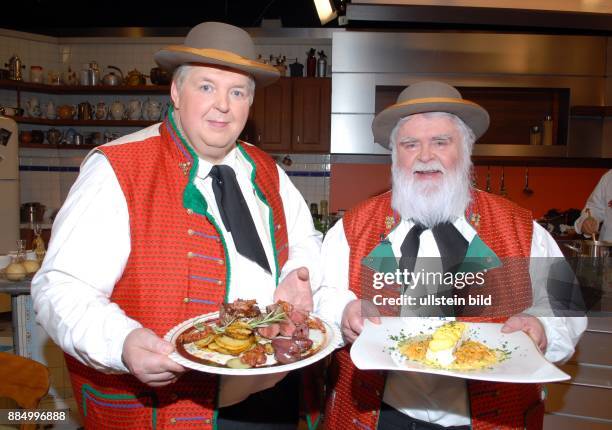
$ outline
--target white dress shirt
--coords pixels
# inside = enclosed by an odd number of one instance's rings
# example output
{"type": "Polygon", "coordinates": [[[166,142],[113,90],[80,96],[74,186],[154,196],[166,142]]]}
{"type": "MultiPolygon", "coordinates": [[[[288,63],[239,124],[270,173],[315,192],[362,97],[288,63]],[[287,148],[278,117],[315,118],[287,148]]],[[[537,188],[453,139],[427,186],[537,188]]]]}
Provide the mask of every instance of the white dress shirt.
{"type": "MultiPolygon", "coordinates": [[[[470,417],[465,379],[410,372],[388,372],[383,400],[401,412],[414,418],[446,426],[470,425],[470,417]]],[[[315,311],[331,319],[340,326],[343,311],[346,304],[358,297],[349,289],[348,281],[350,249],[347,242],[341,219],[326,235],[321,252],[322,262],[322,274],[321,285],[314,295],[315,311]]],[[[568,359],[573,354],[575,345],[586,326],[586,318],[582,317],[569,318],[561,317],[538,317],[545,328],[548,344],[545,356],[548,360],[555,362],[568,359]]],[[[538,224],[534,222],[531,249],[531,257],[562,257],[562,253],[550,235],[538,224]]],[[[412,221],[402,220],[388,237],[396,257],[401,256],[400,247],[407,233],[414,225],[412,221]]],[[[420,245],[417,257],[441,257],[431,230],[425,230],[420,237],[420,245]]],[[[452,223],[469,243],[477,233],[463,217],[452,223]]],[[[531,282],[546,276],[541,265],[531,264],[530,269],[531,282]]],[[[534,301],[541,303],[542,292],[534,290],[534,301]]]]}
{"type": "Polygon", "coordinates": [[[612,242],[612,170],[604,174],[586,202],[585,207],[581,215],[575,222],[575,228],[578,233],[581,233],[582,224],[588,216],[586,209],[590,210],[591,216],[595,218],[598,222],[603,222],[598,237],[599,240],[612,242]]]}
{"type": "MultiPolygon", "coordinates": [[[[48,251],[42,267],[32,281],[32,294],[37,320],[62,349],[80,361],[102,372],[115,373],[128,372],[121,359],[124,339],[133,329],[141,327],[140,323],[126,316],[123,310],[110,300],[115,284],[121,277],[131,250],[128,207],[125,198],[113,169],[104,155],[96,151],[84,161],[80,173],[54,223],[48,251]]],[[[232,271],[228,300],[243,299],[255,299],[262,305],[271,303],[276,285],[272,245],[267,228],[269,208],[263,204],[255,194],[250,180],[251,166],[238,150],[233,149],[222,162],[233,167],[273,272],[269,273],[256,264],[237,253],[231,234],[226,231],[218,211],[209,175],[212,164],[200,159],[195,184],[206,200],[210,211],[224,235],[232,271]]],[[[289,259],[281,270],[281,280],[291,271],[302,266],[309,268],[311,284],[315,288],[319,285],[320,271],[318,266],[321,236],[314,228],[309,210],[301,195],[283,171],[278,167],[281,194],[287,224],[289,244],[289,259]]],[[[241,401],[251,393],[273,386],[283,375],[271,377],[222,377],[219,404],[225,406],[241,401]]],[[[155,133],[157,129],[151,127],[140,132],[139,140],[155,133]]]]}

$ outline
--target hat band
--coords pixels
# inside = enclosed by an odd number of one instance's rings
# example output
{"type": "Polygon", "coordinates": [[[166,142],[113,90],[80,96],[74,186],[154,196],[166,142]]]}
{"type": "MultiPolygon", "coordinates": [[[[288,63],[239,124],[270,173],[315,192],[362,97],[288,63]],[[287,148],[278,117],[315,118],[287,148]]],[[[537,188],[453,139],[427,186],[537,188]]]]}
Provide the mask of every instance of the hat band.
{"type": "Polygon", "coordinates": [[[211,48],[196,48],[179,45],[173,45],[166,48],[168,51],[181,52],[195,55],[207,58],[211,58],[222,61],[235,64],[258,68],[269,71],[277,71],[273,66],[249,59],[228,51],[211,48]]]}
{"type": "Polygon", "coordinates": [[[418,104],[437,103],[452,103],[457,104],[470,105],[475,107],[482,108],[477,104],[468,100],[454,98],[438,97],[430,97],[428,98],[423,98],[413,99],[403,102],[397,103],[389,107],[389,109],[406,106],[418,104]]]}

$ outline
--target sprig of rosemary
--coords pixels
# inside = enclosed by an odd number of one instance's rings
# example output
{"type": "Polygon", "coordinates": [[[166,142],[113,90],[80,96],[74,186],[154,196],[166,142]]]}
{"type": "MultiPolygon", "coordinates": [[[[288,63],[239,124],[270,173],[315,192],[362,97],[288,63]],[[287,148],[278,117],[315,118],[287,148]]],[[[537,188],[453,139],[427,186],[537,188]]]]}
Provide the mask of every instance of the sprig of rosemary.
{"type": "Polygon", "coordinates": [[[286,315],[279,305],[277,308],[267,314],[263,314],[248,321],[247,323],[251,329],[254,329],[267,326],[271,324],[279,322],[285,319],[286,315]]]}
{"type": "MultiPolygon", "coordinates": [[[[259,315],[259,316],[251,318],[244,322],[253,330],[260,327],[264,327],[274,323],[283,321],[286,317],[285,313],[280,306],[268,313],[259,315]]],[[[212,328],[216,334],[223,334],[227,328],[237,320],[233,318],[221,326],[213,325],[212,328]]],[[[192,325],[199,331],[205,331],[206,326],[203,322],[199,321],[192,325]]]]}

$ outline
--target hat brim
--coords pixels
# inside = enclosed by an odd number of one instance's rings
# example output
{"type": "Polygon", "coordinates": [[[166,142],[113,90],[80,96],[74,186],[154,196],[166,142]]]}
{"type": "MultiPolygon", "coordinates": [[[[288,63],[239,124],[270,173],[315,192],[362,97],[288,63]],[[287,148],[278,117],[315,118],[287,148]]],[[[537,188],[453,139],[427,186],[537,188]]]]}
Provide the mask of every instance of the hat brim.
{"type": "Polygon", "coordinates": [[[212,49],[200,49],[187,47],[179,45],[169,46],[157,52],[154,56],[155,61],[161,68],[172,71],[182,64],[193,63],[202,63],[226,67],[245,72],[254,77],[257,87],[264,87],[273,83],[280,78],[280,72],[273,66],[245,58],[227,51],[212,49]]]}
{"type": "Polygon", "coordinates": [[[467,100],[451,98],[435,97],[429,98],[413,99],[408,101],[390,106],[379,113],[374,119],[372,126],[375,142],[389,149],[390,145],[390,135],[392,130],[400,119],[407,116],[420,113],[435,112],[445,112],[454,114],[460,118],[471,128],[475,135],[476,139],[480,138],[488,128],[490,120],[489,115],[486,110],[476,103],[467,100]]]}

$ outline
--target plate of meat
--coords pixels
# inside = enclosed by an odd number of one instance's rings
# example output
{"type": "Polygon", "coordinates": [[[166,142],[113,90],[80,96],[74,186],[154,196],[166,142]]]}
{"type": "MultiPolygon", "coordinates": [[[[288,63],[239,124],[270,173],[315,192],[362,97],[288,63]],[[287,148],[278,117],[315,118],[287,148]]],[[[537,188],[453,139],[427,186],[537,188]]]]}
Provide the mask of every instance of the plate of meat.
{"type": "Polygon", "coordinates": [[[320,316],[296,309],[289,303],[281,301],[262,308],[253,300],[238,300],[234,302],[221,304],[219,311],[195,317],[178,324],[165,335],[164,339],[174,344],[176,349],[169,357],[185,367],[209,373],[228,375],[250,375],[280,373],[307,366],[331,354],[338,344],[341,338],[339,330],[320,316]]]}

